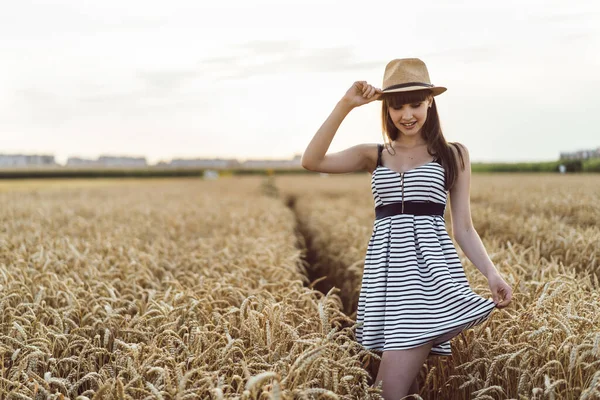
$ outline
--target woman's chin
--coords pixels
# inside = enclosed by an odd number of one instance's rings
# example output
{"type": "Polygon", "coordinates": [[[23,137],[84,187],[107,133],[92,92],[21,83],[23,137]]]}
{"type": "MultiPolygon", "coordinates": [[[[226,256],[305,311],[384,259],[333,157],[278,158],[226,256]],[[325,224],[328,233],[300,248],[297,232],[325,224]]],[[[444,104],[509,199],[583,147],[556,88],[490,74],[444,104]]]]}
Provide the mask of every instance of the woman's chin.
{"type": "Polygon", "coordinates": [[[420,131],[414,129],[412,130],[400,130],[402,133],[408,135],[408,136],[416,134],[420,131]]]}
{"type": "Polygon", "coordinates": [[[421,127],[416,126],[411,129],[407,129],[404,127],[400,127],[402,128],[397,127],[400,131],[401,132],[409,135],[412,134],[419,132],[420,128],[421,127]]]}

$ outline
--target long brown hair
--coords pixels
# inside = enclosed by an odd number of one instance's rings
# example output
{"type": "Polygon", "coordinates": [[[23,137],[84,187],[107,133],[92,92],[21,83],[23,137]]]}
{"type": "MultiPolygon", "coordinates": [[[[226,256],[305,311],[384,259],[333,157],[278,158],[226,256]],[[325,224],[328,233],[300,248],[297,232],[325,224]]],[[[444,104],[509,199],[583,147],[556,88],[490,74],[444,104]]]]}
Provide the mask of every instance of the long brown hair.
{"type": "MultiPolygon", "coordinates": [[[[430,155],[436,155],[440,161],[445,170],[445,189],[449,190],[453,187],[458,175],[458,169],[456,157],[449,145],[451,144],[457,149],[461,164],[461,169],[465,169],[464,159],[460,143],[456,142],[446,142],[441,129],[440,122],[435,100],[433,96],[432,106],[428,108],[426,120],[422,128],[421,133],[427,144],[427,150],[430,155]]],[[[385,136],[387,136],[390,142],[395,141],[401,133],[396,127],[392,121],[389,114],[388,107],[399,108],[405,104],[417,103],[426,100],[431,93],[429,89],[421,90],[389,93],[382,96],[382,125],[385,145],[385,136]]]]}

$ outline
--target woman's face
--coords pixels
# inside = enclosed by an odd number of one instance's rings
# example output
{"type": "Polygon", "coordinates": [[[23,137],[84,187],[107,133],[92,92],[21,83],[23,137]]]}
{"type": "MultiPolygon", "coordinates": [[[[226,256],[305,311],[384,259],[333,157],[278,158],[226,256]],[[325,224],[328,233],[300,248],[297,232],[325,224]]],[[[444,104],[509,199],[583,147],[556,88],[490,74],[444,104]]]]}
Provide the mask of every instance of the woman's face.
{"type": "Polygon", "coordinates": [[[401,133],[411,136],[419,133],[426,120],[428,108],[432,101],[431,97],[430,97],[420,102],[411,103],[402,105],[398,108],[388,107],[388,111],[391,119],[397,129],[399,129],[401,133]]]}

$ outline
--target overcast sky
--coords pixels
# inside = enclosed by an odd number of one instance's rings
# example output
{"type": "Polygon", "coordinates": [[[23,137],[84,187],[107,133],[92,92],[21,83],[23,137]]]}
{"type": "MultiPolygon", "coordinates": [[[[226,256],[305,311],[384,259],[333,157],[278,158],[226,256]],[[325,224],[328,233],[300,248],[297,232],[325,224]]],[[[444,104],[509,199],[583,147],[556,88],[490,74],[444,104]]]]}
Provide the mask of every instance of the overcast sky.
{"type": "MultiPolygon", "coordinates": [[[[281,1],[87,1],[34,1],[3,2],[0,18],[0,153],[54,154],[61,164],[70,156],[91,157],[107,154],[145,156],[150,163],[179,157],[288,158],[303,151],[318,128],[354,80],[366,80],[380,88],[385,64],[393,58],[419,57],[427,64],[432,83],[449,88],[436,99],[446,140],[466,143],[473,161],[537,161],[558,159],[559,152],[600,147],[600,113],[596,97],[600,87],[600,3],[596,1],[454,1],[281,1]]],[[[351,111],[334,138],[330,153],[363,142],[382,142],[379,101],[351,111]]]]}

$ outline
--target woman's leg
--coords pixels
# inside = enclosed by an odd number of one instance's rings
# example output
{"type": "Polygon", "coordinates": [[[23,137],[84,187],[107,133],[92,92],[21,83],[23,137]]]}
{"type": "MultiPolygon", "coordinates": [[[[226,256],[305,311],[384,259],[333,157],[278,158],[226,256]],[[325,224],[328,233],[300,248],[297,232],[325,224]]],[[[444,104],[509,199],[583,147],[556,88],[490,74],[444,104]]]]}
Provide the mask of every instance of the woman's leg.
{"type": "Polygon", "coordinates": [[[392,350],[384,351],[382,356],[378,373],[374,386],[383,380],[383,396],[385,400],[397,400],[411,393],[411,390],[418,389],[416,382],[418,374],[430,351],[433,344],[431,341],[425,344],[415,348],[403,350],[392,350]]]}

